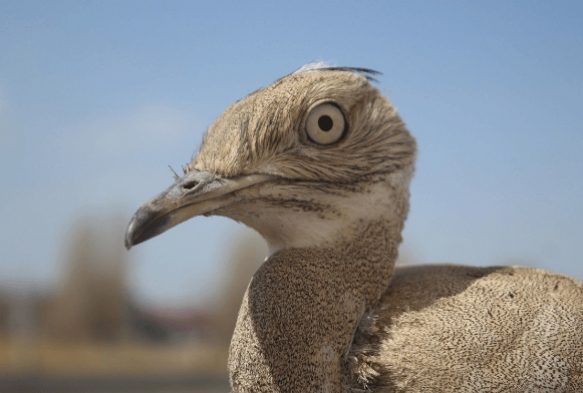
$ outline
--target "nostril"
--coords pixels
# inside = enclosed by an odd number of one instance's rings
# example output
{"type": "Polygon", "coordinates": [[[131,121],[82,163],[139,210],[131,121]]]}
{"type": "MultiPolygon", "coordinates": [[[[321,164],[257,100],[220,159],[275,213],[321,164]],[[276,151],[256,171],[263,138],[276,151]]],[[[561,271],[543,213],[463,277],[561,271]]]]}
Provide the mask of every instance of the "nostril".
{"type": "Polygon", "coordinates": [[[194,181],[190,181],[182,185],[183,189],[190,190],[194,188],[199,182],[192,180],[194,181]]]}

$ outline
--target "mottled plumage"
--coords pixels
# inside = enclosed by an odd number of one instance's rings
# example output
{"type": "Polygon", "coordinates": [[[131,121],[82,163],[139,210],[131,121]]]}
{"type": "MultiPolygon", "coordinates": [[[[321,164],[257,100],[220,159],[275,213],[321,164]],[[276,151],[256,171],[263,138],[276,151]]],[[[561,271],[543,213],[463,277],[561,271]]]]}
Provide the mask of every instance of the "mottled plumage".
{"type": "Polygon", "coordinates": [[[210,128],[198,154],[185,170],[185,177],[140,208],[130,223],[125,241],[128,247],[148,239],[196,215],[223,215],[244,223],[258,231],[270,245],[270,255],[253,278],[244,297],[231,346],[228,366],[234,392],[583,392],[583,285],[573,279],[534,269],[501,267],[423,266],[395,269],[394,265],[409,207],[409,183],[414,171],[416,143],[392,106],[369,81],[374,71],[356,68],[332,68],[310,64],[231,105],[210,128]],[[313,111],[320,117],[308,122],[313,111]]]}
{"type": "Polygon", "coordinates": [[[571,278],[536,269],[516,267],[495,267],[483,268],[449,265],[431,265],[427,266],[397,267],[394,277],[388,289],[383,295],[378,306],[363,319],[348,358],[348,366],[354,392],[366,387],[375,392],[583,392],[583,285],[571,278]]]}

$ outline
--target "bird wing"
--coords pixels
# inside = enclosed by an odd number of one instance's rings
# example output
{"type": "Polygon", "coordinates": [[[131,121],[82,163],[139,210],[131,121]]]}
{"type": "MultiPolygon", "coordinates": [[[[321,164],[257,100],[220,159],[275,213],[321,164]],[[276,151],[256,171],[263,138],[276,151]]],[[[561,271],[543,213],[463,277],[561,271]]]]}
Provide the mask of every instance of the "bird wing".
{"type": "Polygon", "coordinates": [[[436,386],[448,387],[446,391],[479,392],[583,392],[583,284],[571,278],[537,269],[514,267],[495,267],[483,268],[449,265],[427,265],[397,268],[394,279],[382,297],[378,307],[367,314],[361,322],[347,361],[354,391],[365,388],[375,392],[433,392],[436,386]]]}

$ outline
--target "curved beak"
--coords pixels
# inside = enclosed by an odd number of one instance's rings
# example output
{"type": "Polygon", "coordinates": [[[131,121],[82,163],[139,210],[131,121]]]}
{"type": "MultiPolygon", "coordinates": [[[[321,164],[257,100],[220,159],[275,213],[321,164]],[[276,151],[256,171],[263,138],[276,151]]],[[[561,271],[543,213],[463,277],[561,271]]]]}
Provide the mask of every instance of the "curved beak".
{"type": "Polygon", "coordinates": [[[208,172],[194,170],[188,173],[165,191],[151,199],[139,208],[131,219],[125,234],[125,246],[128,250],[133,246],[152,238],[181,223],[193,217],[210,213],[215,210],[237,202],[240,198],[235,195],[235,191],[272,179],[272,176],[258,174],[229,179],[216,178],[208,172]]]}

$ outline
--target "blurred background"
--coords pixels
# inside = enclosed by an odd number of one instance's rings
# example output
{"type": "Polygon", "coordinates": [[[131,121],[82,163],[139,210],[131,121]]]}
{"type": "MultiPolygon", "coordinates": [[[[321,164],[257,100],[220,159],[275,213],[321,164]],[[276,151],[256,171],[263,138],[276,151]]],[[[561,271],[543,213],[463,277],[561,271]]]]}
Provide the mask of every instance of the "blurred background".
{"type": "Polygon", "coordinates": [[[97,391],[228,392],[226,367],[227,349],[244,289],[266,254],[266,246],[256,234],[224,218],[196,218],[128,252],[122,247],[125,226],[138,206],[173,183],[169,164],[179,172],[197,150],[207,127],[234,101],[309,62],[324,60],[336,65],[365,67],[383,71],[378,87],[392,100],[419,143],[419,158],[402,250],[402,263],[452,262],[475,265],[512,264],[539,267],[583,280],[583,5],[580,1],[396,2],[310,2],[68,1],[0,1],[0,391],[97,391]]]}

